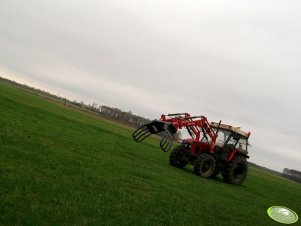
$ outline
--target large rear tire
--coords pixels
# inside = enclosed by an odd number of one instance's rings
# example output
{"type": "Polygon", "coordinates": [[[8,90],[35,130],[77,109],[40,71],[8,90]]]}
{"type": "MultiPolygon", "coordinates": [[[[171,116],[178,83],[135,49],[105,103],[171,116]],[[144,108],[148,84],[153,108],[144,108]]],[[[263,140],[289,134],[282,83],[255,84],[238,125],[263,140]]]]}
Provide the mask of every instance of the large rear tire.
{"type": "Polygon", "coordinates": [[[248,168],[248,164],[246,158],[241,155],[237,155],[233,157],[233,158],[227,165],[223,174],[224,181],[235,185],[239,185],[242,184],[246,177],[248,168]]]}
{"type": "Polygon", "coordinates": [[[215,176],[217,175],[213,175],[216,173],[216,161],[214,157],[210,154],[204,153],[200,155],[196,161],[194,167],[194,172],[198,175],[205,178],[210,178],[215,176]]]}
{"type": "Polygon", "coordinates": [[[175,147],[170,154],[169,161],[171,165],[179,168],[183,168],[188,164],[187,161],[184,161],[183,158],[184,147],[180,145],[180,146],[175,147]]]}

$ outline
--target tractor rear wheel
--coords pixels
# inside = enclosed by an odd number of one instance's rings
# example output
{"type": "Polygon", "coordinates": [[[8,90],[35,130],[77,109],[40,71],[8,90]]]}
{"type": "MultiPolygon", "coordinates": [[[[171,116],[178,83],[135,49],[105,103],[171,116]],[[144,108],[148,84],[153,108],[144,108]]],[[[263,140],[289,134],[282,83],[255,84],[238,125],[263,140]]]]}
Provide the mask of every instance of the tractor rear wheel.
{"type": "Polygon", "coordinates": [[[183,158],[184,147],[180,145],[180,146],[175,147],[170,154],[169,161],[171,165],[179,168],[183,168],[188,164],[187,161],[184,161],[183,158]]]}
{"type": "Polygon", "coordinates": [[[246,158],[241,155],[236,155],[227,165],[223,174],[224,181],[233,184],[237,185],[242,184],[247,174],[248,166],[248,164],[246,158]]]}
{"type": "Polygon", "coordinates": [[[205,178],[209,178],[217,175],[213,175],[216,173],[216,161],[214,157],[210,154],[204,153],[200,155],[196,161],[194,167],[194,171],[196,174],[201,176],[205,178]]]}

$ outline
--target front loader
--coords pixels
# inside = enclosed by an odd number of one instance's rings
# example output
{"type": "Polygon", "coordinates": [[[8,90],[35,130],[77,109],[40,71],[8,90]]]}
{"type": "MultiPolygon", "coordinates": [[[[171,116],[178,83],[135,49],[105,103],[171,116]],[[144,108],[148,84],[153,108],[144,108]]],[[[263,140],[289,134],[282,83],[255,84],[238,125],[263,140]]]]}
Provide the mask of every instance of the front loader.
{"type": "Polygon", "coordinates": [[[140,142],[152,134],[158,134],[163,137],[160,142],[161,149],[165,152],[172,150],[170,154],[169,161],[171,165],[179,168],[183,168],[188,164],[193,165],[196,174],[206,178],[215,178],[220,172],[226,182],[237,185],[243,182],[247,174],[247,158],[249,158],[247,149],[250,132],[245,132],[236,127],[215,122],[209,123],[205,116],[191,116],[187,113],[178,113],[174,114],[161,115],[160,120],[155,120],[137,129],[133,134],[133,138],[136,142],[140,142]],[[186,129],[190,138],[182,140],[181,144],[172,149],[173,145],[174,135],[181,129],[186,129]]]}

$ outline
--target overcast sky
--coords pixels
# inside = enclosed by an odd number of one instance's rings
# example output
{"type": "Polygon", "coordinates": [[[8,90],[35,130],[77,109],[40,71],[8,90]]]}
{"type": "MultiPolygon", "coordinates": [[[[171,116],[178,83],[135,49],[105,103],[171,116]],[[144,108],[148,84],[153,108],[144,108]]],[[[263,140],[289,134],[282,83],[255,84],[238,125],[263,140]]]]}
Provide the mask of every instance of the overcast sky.
{"type": "Polygon", "coordinates": [[[28,1],[1,0],[0,13],[0,76],[12,79],[75,100],[121,108],[152,119],[159,118],[161,113],[188,112],[194,115],[205,115],[211,121],[217,121],[221,119],[223,123],[241,126],[245,130],[253,132],[249,140],[253,145],[250,151],[250,161],[280,171],[285,167],[301,170],[301,101],[301,24],[300,1],[259,0],[241,1],[154,0],[150,1],[132,0],[60,0],[28,1]]]}

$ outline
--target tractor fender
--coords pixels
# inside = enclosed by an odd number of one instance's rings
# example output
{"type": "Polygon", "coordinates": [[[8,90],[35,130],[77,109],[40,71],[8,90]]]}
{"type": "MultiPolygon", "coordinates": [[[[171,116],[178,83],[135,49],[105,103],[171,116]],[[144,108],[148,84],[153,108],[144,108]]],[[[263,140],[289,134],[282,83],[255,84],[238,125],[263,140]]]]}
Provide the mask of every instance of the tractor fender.
{"type": "Polygon", "coordinates": [[[245,153],[241,151],[234,149],[231,153],[227,160],[227,162],[231,161],[235,155],[240,155],[246,158],[249,158],[249,156],[245,153]]]}
{"type": "Polygon", "coordinates": [[[237,154],[241,155],[247,158],[249,158],[248,153],[247,151],[239,150],[238,148],[237,153],[237,154]]]}
{"type": "Polygon", "coordinates": [[[237,151],[234,149],[229,156],[227,160],[227,162],[231,161],[234,156],[235,155],[237,151]]]}
{"type": "Polygon", "coordinates": [[[209,151],[211,150],[205,150],[200,154],[207,154],[213,156],[216,161],[217,161],[217,158],[215,154],[214,153],[214,152],[209,151]]]}

